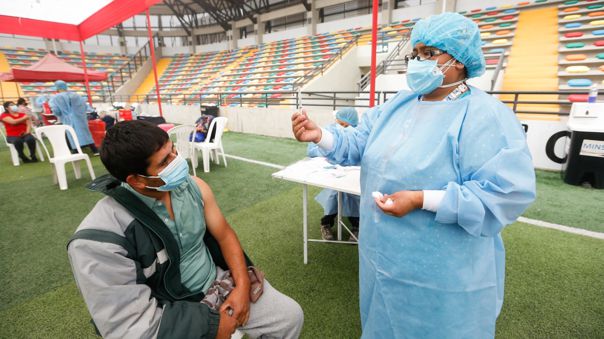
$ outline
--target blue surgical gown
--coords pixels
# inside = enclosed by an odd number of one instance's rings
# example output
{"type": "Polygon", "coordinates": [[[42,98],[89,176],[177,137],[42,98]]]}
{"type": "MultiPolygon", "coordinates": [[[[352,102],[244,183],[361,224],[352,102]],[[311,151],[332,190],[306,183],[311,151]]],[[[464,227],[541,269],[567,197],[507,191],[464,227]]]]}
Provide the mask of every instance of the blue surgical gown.
{"type": "MultiPolygon", "coordinates": [[[[323,207],[324,215],[330,215],[337,214],[337,191],[329,189],[323,189],[320,193],[315,196],[315,200],[323,207]]],[[[360,197],[356,195],[346,193],[342,193],[342,203],[341,201],[342,209],[342,215],[348,217],[359,217],[359,207],[360,197]]],[[[323,151],[315,144],[309,142],[307,149],[307,155],[310,157],[320,157],[324,156],[323,151]]],[[[333,124],[326,127],[329,130],[343,128],[337,124],[333,124]]]]}
{"type": "MultiPolygon", "coordinates": [[[[91,133],[88,126],[88,120],[86,114],[86,100],[76,93],[67,91],[69,92],[62,92],[56,95],[50,100],[49,104],[54,115],[58,117],[61,122],[65,125],[69,125],[74,129],[80,146],[88,145],[94,143],[91,133]]],[[[68,134],[69,141],[73,148],[75,148],[75,144],[71,138],[72,137],[68,134]]]]}
{"type": "Polygon", "coordinates": [[[420,102],[416,94],[402,91],[385,103],[367,112],[356,129],[334,129],[334,147],[325,154],[333,162],[345,165],[361,165],[361,194],[359,260],[361,321],[364,338],[494,338],[496,319],[502,307],[503,299],[505,253],[500,231],[518,217],[535,198],[535,177],[531,158],[521,126],[510,109],[491,96],[471,86],[471,94],[454,101],[420,102]],[[370,192],[394,193],[402,190],[445,190],[445,195],[436,212],[418,209],[402,217],[385,215],[375,203],[370,192]]]}

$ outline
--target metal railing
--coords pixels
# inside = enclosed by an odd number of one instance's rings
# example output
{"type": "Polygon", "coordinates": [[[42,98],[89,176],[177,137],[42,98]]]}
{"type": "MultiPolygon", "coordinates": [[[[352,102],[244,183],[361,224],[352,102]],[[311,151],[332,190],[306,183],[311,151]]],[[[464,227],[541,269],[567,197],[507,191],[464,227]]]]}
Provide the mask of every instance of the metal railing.
{"type": "MultiPolygon", "coordinates": [[[[265,91],[263,92],[224,92],[209,94],[200,93],[194,96],[188,95],[162,95],[162,102],[169,104],[192,104],[247,107],[287,107],[298,108],[302,106],[311,107],[328,107],[333,110],[348,106],[362,108],[369,108],[369,91],[265,91]]],[[[488,93],[496,96],[516,113],[529,114],[550,114],[565,116],[569,114],[572,103],[567,99],[570,94],[587,94],[588,90],[575,90],[573,91],[488,91],[488,93]]],[[[397,91],[378,91],[376,95],[374,105],[380,105],[395,95],[397,91]]],[[[147,95],[136,98],[139,102],[156,102],[155,95],[147,95]]],[[[129,102],[133,96],[115,97],[117,101],[129,102]]],[[[598,97],[604,101],[604,92],[598,97]]]]}
{"type": "MultiPolygon", "coordinates": [[[[492,77],[491,80],[491,86],[490,91],[494,91],[499,74],[503,68],[503,65],[505,57],[505,53],[499,53],[499,55],[498,62],[492,77]]],[[[485,54],[485,57],[492,56],[494,56],[494,54],[485,54]]]]}
{"type": "MultiPolygon", "coordinates": [[[[303,106],[308,107],[327,107],[334,110],[343,107],[369,108],[369,91],[315,91],[311,92],[297,91],[266,91],[264,92],[241,92],[199,93],[195,95],[162,95],[162,103],[171,104],[232,106],[245,107],[285,107],[298,108],[303,106]]],[[[529,114],[538,114],[568,116],[572,104],[567,97],[572,94],[578,94],[587,95],[588,90],[576,90],[572,91],[489,91],[488,93],[496,96],[516,113],[529,114]]],[[[96,103],[119,102],[130,103],[135,102],[156,103],[156,95],[128,95],[122,96],[104,95],[99,97],[96,103]]],[[[397,91],[376,91],[375,105],[381,104],[394,96],[397,91]]],[[[9,97],[2,97],[2,101],[16,101],[17,98],[9,97]]],[[[598,97],[604,102],[604,92],[598,97]]]]}
{"type": "MultiPolygon", "coordinates": [[[[397,69],[406,69],[406,62],[399,58],[400,54],[406,48],[409,41],[409,34],[406,34],[397,44],[396,46],[388,56],[381,62],[376,66],[376,76],[385,73],[390,70],[394,67],[397,69]]],[[[361,79],[357,84],[359,91],[361,91],[365,89],[369,83],[371,76],[371,72],[367,72],[361,79]]]]}
{"type": "MultiPolygon", "coordinates": [[[[138,71],[151,55],[151,50],[150,43],[149,41],[139,49],[130,59],[111,75],[107,78],[108,90],[111,94],[116,92],[118,88],[131,79],[137,71],[138,71]]],[[[153,37],[155,46],[159,46],[159,40],[157,32],[153,37]]]]}

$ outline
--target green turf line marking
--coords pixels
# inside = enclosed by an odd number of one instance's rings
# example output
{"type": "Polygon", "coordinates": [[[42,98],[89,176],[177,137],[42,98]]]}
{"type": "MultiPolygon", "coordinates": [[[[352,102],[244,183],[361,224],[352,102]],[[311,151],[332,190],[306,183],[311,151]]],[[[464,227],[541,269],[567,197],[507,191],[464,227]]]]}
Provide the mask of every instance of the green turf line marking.
{"type": "Polygon", "coordinates": [[[577,228],[558,224],[551,223],[539,220],[531,219],[520,216],[517,221],[528,224],[541,227],[559,230],[564,232],[576,234],[585,236],[604,240],[604,233],[596,232],[577,228]]]}
{"type": "Polygon", "coordinates": [[[226,157],[246,162],[257,164],[268,167],[276,168],[277,169],[282,169],[286,167],[284,166],[266,162],[259,161],[247,158],[232,155],[226,154],[225,155],[226,157]]]}

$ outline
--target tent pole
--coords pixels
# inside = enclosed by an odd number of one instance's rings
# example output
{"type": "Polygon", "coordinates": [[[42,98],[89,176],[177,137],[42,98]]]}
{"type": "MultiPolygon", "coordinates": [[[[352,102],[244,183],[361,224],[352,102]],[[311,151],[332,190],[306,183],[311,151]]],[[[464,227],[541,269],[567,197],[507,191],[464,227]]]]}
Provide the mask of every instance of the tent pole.
{"type": "Polygon", "coordinates": [[[20,98],[21,96],[21,95],[18,83],[16,82],[15,81],[15,85],[17,92],[17,94],[18,98],[16,99],[20,98]]]}
{"type": "MultiPolygon", "coordinates": [[[[372,38],[371,53],[370,86],[369,107],[375,106],[375,94],[376,72],[377,35],[377,17],[379,9],[379,4],[378,0],[373,0],[372,17],[372,38]]],[[[393,5],[389,1],[388,6],[393,5]]]]}
{"type": "Polygon", "coordinates": [[[152,62],[156,91],[159,110],[160,116],[164,117],[163,116],[160,93],[160,89],[157,74],[157,69],[155,53],[155,48],[153,38],[150,21],[150,12],[148,7],[146,10],[146,18],[148,31],[152,62]]]}
{"type": "Polygon", "coordinates": [[[85,84],[88,97],[88,101],[91,107],[92,107],[92,99],[90,90],[89,81],[87,70],[86,61],[83,47],[83,43],[80,39],[79,43],[80,49],[80,54],[82,61],[84,72],[85,84]]]}

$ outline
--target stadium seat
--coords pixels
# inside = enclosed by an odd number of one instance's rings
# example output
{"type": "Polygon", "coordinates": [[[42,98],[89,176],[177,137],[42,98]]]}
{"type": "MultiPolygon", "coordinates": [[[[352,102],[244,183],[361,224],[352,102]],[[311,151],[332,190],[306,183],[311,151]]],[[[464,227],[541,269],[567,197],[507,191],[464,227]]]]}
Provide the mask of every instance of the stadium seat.
{"type": "Polygon", "coordinates": [[[580,78],[576,79],[572,79],[567,82],[568,86],[573,87],[588,87],[592,85],[592,81],[590,79],[584,78],[580,78]]]}

